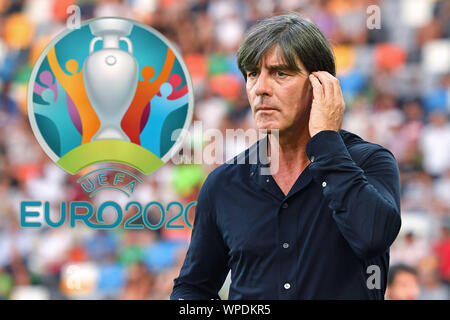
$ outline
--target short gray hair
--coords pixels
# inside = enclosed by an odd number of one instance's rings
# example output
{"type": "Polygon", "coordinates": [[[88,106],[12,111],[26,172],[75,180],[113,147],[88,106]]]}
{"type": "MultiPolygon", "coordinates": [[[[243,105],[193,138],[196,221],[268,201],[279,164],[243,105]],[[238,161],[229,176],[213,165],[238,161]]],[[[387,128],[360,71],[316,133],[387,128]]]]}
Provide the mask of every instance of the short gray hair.
{"type": "Polygon", "coordinates": [[[264,53],[274,45],[278,45],[282,49],[287,66],[294,71],[299,71],[300,69],[296,62],[296,57],[299,58],[305,67],[307,72],[322,71],[326,71],[335,76],[336,74],[334,56],[329,42],[317,26],[313,23],[305,19],[294,13],[290,13],[265,19],[260,21],[248,30],[237,52],[237,64],[245,79],[247,79],[247,71],[252,71],[256,69],[259,62],[264,53]]]}

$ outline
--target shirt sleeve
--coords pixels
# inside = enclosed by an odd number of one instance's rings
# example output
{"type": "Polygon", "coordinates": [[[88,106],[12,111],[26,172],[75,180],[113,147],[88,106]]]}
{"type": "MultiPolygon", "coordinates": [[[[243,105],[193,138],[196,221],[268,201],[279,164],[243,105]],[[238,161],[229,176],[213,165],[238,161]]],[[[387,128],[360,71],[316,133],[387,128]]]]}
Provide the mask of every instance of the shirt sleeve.
{"type": "Polygon", "coordinates": [[[362,259],[369,259],[382,254],[388,249],[397,236],[401,226],[400,209],[400,181],[398,168],[395,158],[387,149],[369,143],[358,146],[360,153],[365,155],[359,167],[352,158],[340,134],[335,131],[327,130],[316,133],[307,144],[306,151],[307,155],[311,161],[310,170],[314,180],[321,185],[324,197],[333,213],[333,217],[341,233],[357,256],[362,259]]]}
{"type": "Polygon", "coordinates": [[[208,178],[203,185],[198,196],[193,228],[190,244],[182,267],[179,276],[174,281],[174,286],[170,299],[174,300],[181,299],[204,300],[215,299],[219,299],[218,292],[222,286],[229,270],[227,263],[227,250],[216,224],[215,215],[215,210],[211,203],[209,198],[207,184],[208,178]]]}

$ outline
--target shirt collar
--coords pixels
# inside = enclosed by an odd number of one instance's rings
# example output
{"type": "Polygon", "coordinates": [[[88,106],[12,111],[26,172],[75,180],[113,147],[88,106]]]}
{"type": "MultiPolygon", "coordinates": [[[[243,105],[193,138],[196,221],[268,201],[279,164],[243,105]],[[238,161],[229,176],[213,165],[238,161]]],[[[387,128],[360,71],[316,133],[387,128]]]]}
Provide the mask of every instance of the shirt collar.
{"type": "MultiPolygon", "coordinates": [[[[267,148],[269,148],[268,139],[268,135],[258,141],[249,149],[250,171],[251,179],[260,187],[278,195],[285,197],[283,193],[270,173],[270,170],[268,166],[267,148]]],[[[289,197],[303,189],[313,180],[308,165],[302,172],[294,184],[286,197],[289,197]]]]}

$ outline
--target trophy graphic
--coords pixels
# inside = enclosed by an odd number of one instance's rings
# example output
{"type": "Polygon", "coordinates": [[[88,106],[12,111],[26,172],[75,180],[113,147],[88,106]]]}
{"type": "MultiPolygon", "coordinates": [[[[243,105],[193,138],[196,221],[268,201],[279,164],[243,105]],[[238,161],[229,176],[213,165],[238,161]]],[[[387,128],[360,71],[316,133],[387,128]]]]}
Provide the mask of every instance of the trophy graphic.
{"type": "Polygon", "coordinates": [[[27,92],[27,111],[33,132],[42,149],[54,163],[71,174],[76,174],[93,164],[102,163],[120,163],[134,168],[147,175],[161,167],[182,144],[182,134],[174,141],[170,133],[176,130],[186,131],[190,125],[193,113],[192,83],[186,65],[171,43],[158,31],[143,23],[119,17],[102,17],[83,22],[78,29],[66,29],[49,43],[38,58],[31,74],[27,92]]]}
{"type": "Polygon", "coordinates": [[[127,38],[130,34],[133,27],[132,23],[126,20],[114,18],[104,18],[92,22],[89,26],[92,34],[96,36],[90,43],[89,55],[86,59],[83,66],[84,73],[83,77],[87,94],[92,106],[97,114],[100,121],[100,128],[94,136],[91,140],[112,139],[130,141],[127,135],[125,134],[120,125],[122,119],[134,97],[138,81],[138,64],[132,53],[132,42],[127,38]],[[128,52],[121,50],[119,46],[119,41],[126,41],[128,48],[128,52]],[[94,51],[95,43],[102,40],[103,46],[101,50],[94,51]]]}

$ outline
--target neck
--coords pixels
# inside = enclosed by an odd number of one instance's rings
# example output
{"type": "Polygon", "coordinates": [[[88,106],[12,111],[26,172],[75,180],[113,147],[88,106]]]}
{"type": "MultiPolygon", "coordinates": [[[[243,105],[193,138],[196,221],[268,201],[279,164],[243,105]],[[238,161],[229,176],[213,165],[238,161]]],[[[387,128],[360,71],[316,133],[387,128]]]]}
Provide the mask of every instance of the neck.
{"type": "MultiPolygon", "coordinates": [[[[297,129],[286,132],[280,133],[278,138],[272,135],[269,135],[269,139],[271,146],[274,141],[276,148],[270,148],[270,152],[278,152],[278,166],[280,172],[288,172],[292,173],[302,171],[310,162],[306,154],[306,145],[311,137],[310,137],[308,125],[304,125],[297,129]],[[276,138],[276,141],[272,140],[276,138]],[[277,142],[279,146],[276,146],[277,142]]],[[[275,153],[274,156],[277,156],[275,153]]]]}

